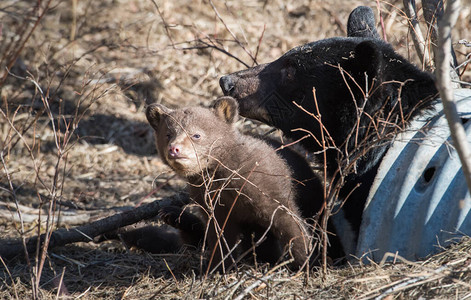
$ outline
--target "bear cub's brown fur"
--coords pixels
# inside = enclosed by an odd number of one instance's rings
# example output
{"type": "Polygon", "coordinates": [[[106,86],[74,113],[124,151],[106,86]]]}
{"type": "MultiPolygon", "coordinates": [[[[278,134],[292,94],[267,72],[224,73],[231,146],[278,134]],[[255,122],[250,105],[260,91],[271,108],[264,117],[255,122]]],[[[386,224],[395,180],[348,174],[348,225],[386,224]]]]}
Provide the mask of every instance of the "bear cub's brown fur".
{"type": "MultiPolygon", "coordinates": [[[[292,268],[300,268],[307,260],[309,249],[309,236],[295,200],[296,192],[292,182],[292,173],[285,161],[277,154],[275,150],[262,140],[242,134],[233,126],[238,117],[238,104],[232,97],[223,97],[218,99],[212,109],[197,107],[183,108],[173,110],[158,104],[149,105],[146,112],[147,119],[155,131],[157,150],[162,160],[178,174],[186,178],[188,182],[190,196],[204,211],[207,226],[206,249],[211,269],[216,268],[223,271],[237,261],[237,251],[232,251],[243,235],[247,238],[252,232],[258,238],[266,235],[272,244],[275,239],[293,258],[292,268]]],[[[277,251],[274,246],[273,252],[277,251]]]]}

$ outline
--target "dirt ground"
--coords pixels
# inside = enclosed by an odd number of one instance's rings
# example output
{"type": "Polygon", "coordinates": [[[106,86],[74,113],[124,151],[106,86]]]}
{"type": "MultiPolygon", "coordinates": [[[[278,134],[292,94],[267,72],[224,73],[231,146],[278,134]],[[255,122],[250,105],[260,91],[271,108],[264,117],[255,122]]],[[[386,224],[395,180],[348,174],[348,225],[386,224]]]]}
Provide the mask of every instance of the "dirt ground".
{"type": "MultiPolygon", "coordinates": [[[[161,162],[156,153],[152,132],[145,119],[144,110],[147,103],[160,102],[168,106],[207,105],[222,93],[217,82],[221,76],[259,63],[270,62],[298,44],[335,36],[345,36],[348,13],[358,5],[369,5],[378,13],[379,2],[387,39],[401,55],[418,63],[402,10],[402,1],[332,0],[291,1],[269,0],[220,1],[104,0],[29,1],[3,0],[0,4],[0,90],[1,101],[0,128],[1,169],[0,176],[0,207],[12,211],[0,218],[0,238],[15,238],[37,234],[38,222],[16,222],[15,201],[31,209],[33,215],[52,198],[60,200],[63,209],[104,217],[110,209],[137,206],[181,191],[186,183],[177,177],[161,162]],[[39,18],[47,4],[50,9],[39,18]],[[18,57],[9,64],[11,57],[18,57]]],[[[244,266],[237,272],[203,278],[198,275],[199,253],[191,252],[163,255],[155,255],[127,249],[120,242],[78,243],[50,250],[39,283],[38,297],[49,299],[57,297],[91,299],[191,299],[200,298],[309,299],[369,298],[404,299],[464,299],[471,296],[471,242],[467,239],[454,247],[424,262],[410,262],[398,260],[397,264],[352,265],[327,269],[327,274],[316,272],[294,276],[283,268],[270,270],[265,266],[244,266]],[[58,291],[60,281],[66,287],[58,291]]],[[[34,260],[29,264],[22,260],[5,261],[0,260],[0,299],[23,299],[32,297],[34,260]]],[[[471,40],[471,0],[462,0],[462,9],[453,34],[458,62],[464,62],[471,49],[457,42],[463,39],[471,40]]],[[[266,130],[267,126],[243,119],[239,126],[244,130],[266,130]]],[[[471,82],[471,70],[461,75],[463,81],[471,82]]]]}

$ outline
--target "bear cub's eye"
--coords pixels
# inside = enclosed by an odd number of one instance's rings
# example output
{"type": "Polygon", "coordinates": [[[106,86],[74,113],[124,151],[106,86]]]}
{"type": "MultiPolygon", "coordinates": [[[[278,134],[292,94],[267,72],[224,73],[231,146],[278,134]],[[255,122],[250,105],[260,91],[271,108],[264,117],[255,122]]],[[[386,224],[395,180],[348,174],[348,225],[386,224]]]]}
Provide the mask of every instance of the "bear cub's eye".
{"type": "Polygon", "coordinates": [[[201,138],[201,135],[199,134],[195,134],[191,137],[195,140],[197,140],[201,138]]]}

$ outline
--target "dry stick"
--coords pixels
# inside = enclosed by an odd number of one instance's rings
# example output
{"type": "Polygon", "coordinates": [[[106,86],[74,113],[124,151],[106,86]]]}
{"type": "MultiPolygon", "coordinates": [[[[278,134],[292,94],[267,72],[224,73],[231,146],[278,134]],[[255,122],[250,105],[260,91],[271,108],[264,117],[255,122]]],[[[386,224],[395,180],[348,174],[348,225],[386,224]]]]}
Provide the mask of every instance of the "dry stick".
{"type": "MultiPolygon", "coordinates": [[[[62,150],[67,146],[69,140],[68,136],[69,130],[69,125],[64,133],[62,144],[61,139],[58,133],[58,129],[60,131],[60,120],[58,123],[58,128],[54,125],[54,117],[49,105],[49,88],[48,88],[45,95],[41,91],[41,99],[45,107],[51,123],[57,150],[57,160],[54,169],[55,170],[53,178],[51,192],[50,191],[51,198],[48,202],[49,208],[46,217],[46,226],[45,238],[41,248],[39,246],[39,239],[36,249],[37,256],[36,257],[36,266],[35,270],[36,274],[36,289],[39,289],[39,285],[47,253],[48,245],[54,224],[53,220],[55,216],[56,209],[55,211],[58,189],[58,183],[60,170],[60,166],[64,161],[64,173],[65,171],[67,156],[66,151],[62,150]]],[[[41,231],[41,224],[39,221],[38,228],[38,235],[41,231]]],[[[41,208],[43,202],[38,194],[41,205],[40,206],[41,208]]],[[[59,111],[59,115],[61,115],[61,111],[59,111]]],[[[40,177],[38,173],[36,177],[40,177]]],[[[63,173],[63,180],[65,177],[63,173]]],[[[35,79],[33,82],[37,82],[35,79]]]]}
{"type": "MultiPolygon", "coordinates": [[[[438,22],[442,17],[444,12],[442,0],[422,0],[422,8],[425,20],[426,20],[428,28],[428,35],[430,35],[431,42],[431,46],[434,52],[437,53],[437,47],[439,47],[438,36],[438,22]]],[[[459,83],[454,80],[459,80],[458,70],[454,68],[458,65],[455,54],[451,42],[449,45],[449,50],[451,55],[449,58],[449,62],[453,67],[453,69],[449,70],[452,81],[451,86],[455,88],[459,88],[461,87],[459,83]]],[[[450,40],[451,38],[451,30],[450,32],[450,40]]]]}
{"type": "Polygon", "coordinates": [[[320,127],[321,135],[321,139],[323,152],[323,156],[324,164],[323,162],[324,169],[323,171],[324,175],[323,202],[324,216],[321,221],[323,221],[321,225],[322,229],[322,242],[323,246],[322,251],[322,270],[323,280],[327,277],[327,245],[328,241],[327,230],[327,222],[329,215],[331,211],[327,207],[327,189],[326,185],[327,179],[327,159],[326,142],[324,134],[324,130],[327,131],[324,126],[322,122],[322,116],[319,109],[316,95],[316,91],[314,87],[312,91],[314,99],[316,109],[316,113],[320,127]]]}
{"type": "Polygon", "coordinates": [[[252,60],[255,64],[258,64],[256,60],[256,57],[253,56],[250,50],[247,49],[239,40],[236,36],[230,29],[224,21],[217,9],[211,0],[209,0],[209,4],[210,4],[217,17],[221,22],[229,33],[234,39],[237,43],[247,54],[252,60]]]}
{"type": "MultiPolygon", "coordinates": [[[[0,156],[2,163],[8,182],[10,190],[17,208],[17,211],[20,222],[21,230],[20,229],[21,240],[22,241],[18,242],[19,246],[16,253],[20,253],[24,252],[27,262],[31,276],[30,276],[32,291],[32,296],[35,300],[38,298],[37,293],[38,293],[37,288],[35,277],[35,272],[33,267],[30,262],[29,257],[27,250],[25,235],[24,236],[25,230],[24,223],[22,219],[21,213],[18,208],[19,203],[16,194],[8,168],[6,162],[4,158],[4,153],[5,147],[0,152],[0,156]]],[[[13,129],[18,134],[16,130],[13,125],[13,120],[6,118],[10,124],[10,130],[13,129]]],[[[5,116],[6,116],[4,112],[0,108],[0,112],[5,116]]],[[[28,145],[25,143],[26,149],[27,147],[29,151],[28,145]]],[[[22,140],[23,138],[21,135],[20,137],[22,140]]],[[[30,154],[32,153],[30,150],[30,154]]],[[[38,228],[40,227],[38,224],[38,228]]],[[[35,248],[39,248],[39,246],[35,248]]]]}
{"type": "Polygon", "coordinates": [[[169,27],[169,26],[165,20],[161,12],[159,7],[155,1],[153,0],[150,1],[154,4],[154,5],[164,25],[164,28],[170,41],[173,48],[175,48],[175,45],[173,40],[168,29],[169,27]]]}
{"type": "Polygon", "coordinates": [[[63,281],[65,273],[66,267],[63,267],[63,268],[57,287],[56,299],[59,299],[59,296],[70,296],[68,290],[63,281]]]}
{"type": "Polygon", "coordinates": [[[451,80],[450,67],[451,54],[450,50],[451,46],[451,31],[457,19],[459,12],[460,4],[460,0],[449,0],[444,14],[439,22],[438,39],[437,52],[435,53],[437,70],[436,75],[437,76],[436,85],[443,103],[444,112],[448,122],[453,143],[462,164],[462,169],[467,183],[468,189],[471,193],[471,151],[467,142],[467,137],[456,108],[451,80]]]}
{"type": "MultiPolygon", "coordinates": [[[[362,299],[382,299],[389,295],[400,292],[407,289],[433,281],[439,281],[445,278],[449,279],[458,284],[471,289],[471,285],[454,277],[455,275],[463,271],[454,266],[456,262],[443,265],[435,269],[431,269],[423,265],[420,265],[397,255],[397,253],[392,253],[388,252],[384,256],[379,266],[383,266],[385,261],[389,258],[394,257],[396,260],[396,257],[403,263],[410,266],[419,267],[425,271],[420,273],[425,275],[413,274],[405,274],[406,276],[395,281],[375,289],[361,296],[362,299]]],[[[467,258],[466,257],[458,261],[464,262],[467,258]]]]}
{"type": "Polygon", "coordinates": [[[187,50],[202,49],[211,48],[216,50],[234,59],[243,65],[247,68],[251,67],[241,59],[222,48],[215,45],[213,40],[210,38],[208,38],[209,43],[201,39],[198,39],[195,41],[205,46],[202,46],[181,47],[180,48],[176,47],[177,50],[187,50]]]}
{"type": "MultiPolygon", "coordinates": [[[[219,241],[221,240],[222,236],[222,235],[227,224],[229,218],[237,201],[238,201],[239,197],[241,194],[243,189],[248,181],[249,178],[252,174],[255,169],[258,165],[255,165],[248,175],[237,194],[237,195],[232,204],[226,217],[219,233],[217,239],[216,243],[213,248],[211,254],[207,269],[205,273],[205,277],[204,278],[206,279],[209,273],[212,261],[219,245],[219,241]]],[[[222,263],[224,268],[224,257],[222,257],[222,263]]],[[[217,222],[216,218],[213,222],[217,222]]],[[[222,249],[222,244],[221,247],[222,249]]]]}
{"type": "MultiPolygon", "coordinates": [[[[89,224],[69,229],[65,228],[59,229],[51,233],[49,244],[49,249],[54,247],[63,246],[70,243],[81,242],[90,242],[95,237],[99,235],[156,216],[162,207],[171,206],[180,206],[190,201],[187,194],[181,193],[158,200],[152,202],[133,209],[98,220],[89,224]]],[[[23,246],[22,241],[3,241],[0,245],[0,257],[9,259],[14,257],[21,253],[23,246]]],[[[37,236],[28,239],[26,243],[26,250],[31,253],[36,250],[36,244],[38,240],[37,236]]],[[[41,242],[44,242],[45,234],[40,235],[41,242]]]]}
{"type": "Polygon", "coordinates": [[[71,28],[70,39],[71,41],[75,40],[76,35],[77,21],[77,4],[78,0],[72,0],[72,24],[71,28]]]}
{"type": "Polygon", "coordinates": [[[270,274],[270,275],[265,276],[262,278],[257,279],[254,283],[249,286],[240,294],[235,298],[233,299],[238,300],[244,299],[247,295],[249,293],[255,288],[256,288],[272,277],[274,276],[274,274],[270,274]]]}
{"type": "Polygon", "coordinates": [[[372,291],[365,295],[360,296],[363,299],[382,299],[394,293],[409,289],[416,286],[424,284],[431,281],[437,280],[443,277],[445,275],[438,274],[446,267],[441,267],[435,271],[437,273],[428,274],[421,276],[414,277],[410,278],[403,278],[385,286],[383,286],[372,291]],[[378,295],[379,292],[387,287],[388,289],[382,292],[378,295]]]}
{"type": "MultiPolygon", "coordinates": [[[[435,50],[438,45],[438,26],[437,21],[440,20],[443,14],[443,0],[422,0],[422,6],[423,14],[429,30],[428,34],[430,35],[431,43],[432,48],[435,50]]],[[[458,65],[457,64],[456,57],[453,49],[450,44],[450,49],[452,57],[449,62],[454,66],[458,65]]]]}
{"type": "MultiPolygon", "coordinates": [[[[155,6],[164,25],[165,30],[168,37],[171,43],[172,48],[179,50],[188,50],[201,49],[212,48],[236,60],[247,68],[251,67],[239,58],[222,48],[217,46],[209,36],[207,40],[211,43],[206,42],[202,39],[197,39],[192,41],[188,41],[184,43],[197,42],[204,45],[204,46],[179,47],[176,46],[182,43],[175,43],[172,38],[168,29],[170,27],[164,18],[160,10],[158,5],[156,4],[154,0],[151,0],[154,5],[155,6]]],[[[239,44],[241,44],[239,40],[234,40],[239,44]]],[[[264,36],[262,31],[262,36],[260,39],[264,36]]],[[[254,59],[256,61],[256,55],[254,59]]]]}
{"type": "Polygon", "coordinates": [[[380,20],[380,22],[382,30],[383,35],[383,39],[387,42],[387,38],[385,30],[384,21],[381,12],[381,8],[379,0],[376,0],[378,13],[380,20]]]}
{"type": "MultiPolygon", "coordinates": [[[[7,63],[7,69],[11,69],[14,64],[21,53],[25,46],[27,41],[29,40],[33,33],[36,29],[48,10],[52,0],[48,0],[43,10],[36,19],[36,20],[34,24],[30,30],[25,38],[18,47],[18,49],[7,63]]],[[[0,86],[2,86],[6,79],[8,75],[7,71],[2,78],[0,80],[0,86]]],[[[40,8],[38,4],[38,13],[40,8]]],[[[37,2],[40,4],[40,1],[37,2]]]]}
{"type": "MultiPolygon", "coordinates": [[[[20,230],[21,238],[21,242],[17,243],[21,245],[19,246],[16,253],[21,253],[21,251],[24,251],[25,257],[27,257],[27,263],[31,273],[32,273],[32,268],[30,262],[29,264],[29,259],[28,252],[25,250],[27,249],[25,235],[24,237],[25,228],[21,213],[18,207],[19,203],[16,194],[12,181],[11,176],[4,158],[4,150],[0,151],[0,157],[4,171],[6,175],[11,192],[11,194],[13,198],[16,205],[17,210],[21,228],[20,230]]],[[[31,284],[34,286],[34,282],[32,280],[31,284]]],[[[2,257],[1,252],[0,250],[0,258],[2,257]]],[[[15,226],[16,228],[16,223],[15,226]]]]}
{"type": "Polygon", "coordinates": [[[332,8],[330,4],[326,4],[328,5],[328,7],[324,6],[322,8],[324,11],[328,13],[335,23],[340,31],[342,32],[342,34],[346,36],[348,32],[343,20],[342,20],[335,11],[335,14],[332,10],[336,11],[337,8],[335,7],[332,8]]]}
{"type": "MultiPolygon", "coordinates": [[[[277,212],[279,207],[278,208],[274,210],[270,219],[270,223],[268,227],[262,235],[258,240],[254,242],[252,240],[252,247],[244,252],[240,255],[239,256],[235,262],[235,264],[239,263],[241,260],[251,252],[255,253],[255,248],[259,246],[261,243],[265,241],[270,229],[273,225],[274,218],[276,213],[277,212]]],[[[290,261],[294,261],[294,259],[290,259],[290,261]]],[[[255,259],[255,264],[257,263],[255,259]]],[[[269,272],[267,274],[271,272],[269,270],[269,272]]]]}
{"type": "Polygon", "coordinates": [[[419,25],[416,12],[415,0],[404,0],[403,3],[405,12],[408,18],[409,24],[409,30],[416,49],[418,55],[422,63],[422,66],[429,68],[432,66],[431,63],[430,55],[428,51],[425,46],[426,43],[419,25]]]}
{"type": "Polygon", "coordinates": [[[13,279],[12,275],[9,270],[8,267],[0,255],[0,261],[5,269],[11,281],[15,296],[15,297],[17,300],[19,299],[18,294],[16,287],[15,281],[13,279]]]}
{"type": "Polygon", "coordinates": [[[266,28],[266,24],[264,24],[264,27],[262,32],[259,38],[255,54],[254,59],[254,61],[256,61],[258,56],[259,51],[264,35],[266,28]]]}

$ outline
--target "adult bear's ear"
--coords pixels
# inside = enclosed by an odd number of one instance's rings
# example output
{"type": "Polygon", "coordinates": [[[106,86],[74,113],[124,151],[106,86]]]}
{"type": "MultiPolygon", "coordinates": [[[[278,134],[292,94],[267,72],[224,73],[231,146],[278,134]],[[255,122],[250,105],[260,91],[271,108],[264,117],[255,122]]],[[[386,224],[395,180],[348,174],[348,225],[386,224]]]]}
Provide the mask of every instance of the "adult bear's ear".
{"type": "Polygon", "coordinates": [[[237,102],[234,98],[227,96],[223,97],[221,97],[216,100],[213,106],[213,109],[216,115],[223,120],[230,124],[234,123],[237,121],[239,113],[238,112],[238,104],[237,102]]]}
{"type": "Polygon", "coordinates": [[[364,82],[364,75],[366,73],[370,82],[373,79],[381,80],[380,76],[379,76],[383,67],[383,54],[381,49],[379,45],[375,41],[367,40],[369,41],[364,41],[358,44],[355,48],[354,58],[351,66],[351,70],[349,70],[352,74],[357,80],[363,78],[362,82],[364,82]],[[360,76],[360,78],[356,78],[356,76],[360,76]]]}
{"type": "Polygon", "coordinates": [[[155,130],[157,130],[161,120],[164,116],[169,114],[172,110],[160,104],[152,104],[147,107],[146,112],[146,116],[149,123],[153,128],[155,130]]]}
{"type": "Polygon", "coordinates": [[[283,63],[283,65],[281,69],[280,68],[281,82],[283,84],[290,84],[295,80],[296,72],[296,64],[289,59],[288,57],[283,63]]]}

